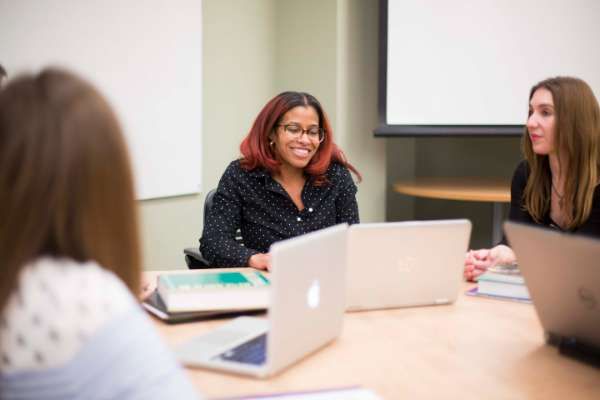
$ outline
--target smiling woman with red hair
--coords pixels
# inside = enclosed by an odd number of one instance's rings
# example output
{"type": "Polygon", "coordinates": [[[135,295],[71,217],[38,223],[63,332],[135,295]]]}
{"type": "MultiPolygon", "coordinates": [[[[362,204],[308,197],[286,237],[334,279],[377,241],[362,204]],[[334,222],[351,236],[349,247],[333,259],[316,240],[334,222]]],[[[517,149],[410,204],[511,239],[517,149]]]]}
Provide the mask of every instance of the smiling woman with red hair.
{"type": "Polygon", "coordinates": [[[214,266],[248,266],[260,269],[267,269],[271,266],[268,250],[272,243],[340,223],[346,222],[351,224],[359,222],[358,209],[355,196],[357,189],[349,171],[352,171],[360,181],[360,174],[347,160],[333,140],[333,134],[329,121],[318,100],[310,94],[301,92],[284,92],[271,99],[257,116],[250,131],[241,144],[241,158],[230,163],[222,177],[214,197],[212,209],[206,218],[200,249],[207,260],[214,266]],[[244,246],[235,240],[237,228],[241,230],[244,246]]]}

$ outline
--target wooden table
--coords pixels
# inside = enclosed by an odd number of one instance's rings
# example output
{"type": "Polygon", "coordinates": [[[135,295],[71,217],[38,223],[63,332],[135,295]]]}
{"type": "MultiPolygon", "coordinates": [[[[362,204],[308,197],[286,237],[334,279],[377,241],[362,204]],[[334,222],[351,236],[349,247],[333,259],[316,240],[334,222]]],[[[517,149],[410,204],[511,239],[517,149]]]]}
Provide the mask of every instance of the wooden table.
{"type": "Polygon", "coordinates": [[[404,194],[419,197],[452,200],[484,202],[492,202],[493,206],[492,219],[492,244],[497,244],[502,238],[502,203],[506,203],[510,202],[510,180],[499,178],[479,178],[475,177],[471,178],[464,177],[458,178],[430,178],[424,177],[413,180],[398,181],[394,185],[394,191],[404,194]]]}
{"type": "MultiPolygon", "coordinates": [[[[346,313],[342,335],[332,344],[294,365],[273,378],[262,380],[197,369],[187,370],[195,386],[208,398],[213,398],[356,385],[372,389],[385,399],[429,399],[433,398],[456,399],[600,399],[600,370],[558,354],[556,349],[544,344],[542,331],[532,305],[460,295],[455,305],[411,308],[353,313],[346,313]]],[[[176,325],[168,325],[156,320],[156,326],[169,345],[173,347],[194,336],[213,329],[228,321],[214,320],[176,325]]]]}

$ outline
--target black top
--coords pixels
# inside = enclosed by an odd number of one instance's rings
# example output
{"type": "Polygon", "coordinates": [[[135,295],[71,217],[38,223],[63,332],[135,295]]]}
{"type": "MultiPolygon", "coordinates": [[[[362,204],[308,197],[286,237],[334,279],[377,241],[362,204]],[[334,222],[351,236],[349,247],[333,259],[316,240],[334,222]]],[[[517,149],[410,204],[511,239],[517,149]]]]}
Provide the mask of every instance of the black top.
{"type": "MultiPolygon", "coordinates": [[[[536,223],[533,218],[524,208],[524,203],[523,194],[530,171],[527,161],[523,160],[518,165],[513,176],[511,187],[511,202],[509,216],[509,220],[519,222],[532,224],[557,229],[563,231],[550,217],[550,210],[544,216],[541,224],[536,223]]],[[[596,186],[593,197],[592,209],[589,217],[582,225],[568,232],[591,236],[600,237],[600,186],[596,186]]],[[[507,244],[506,236],[501,243],[507,244]]]]}
{"type": "Polygon", "coordinates": [[[348,169],[337,163],[332,163],[326,172],[328,182],[320,186],[313,186],[314,178],[308,178],[300,195],[305,208],[301,212],[280,184],[273,179],[268,171],[261,169],[247,171],[241,167],[240,160],[232,161],[221,178],[216,192],[214,196],[212,209],[207,216],[200,244],[202,255],[210,262],[211,266],[246,266],[249,258],[256,253],[267,253],[272,243],[345,222],[352,224],[359,223],[358,207],[355,196],[357,189],[348,169]],[[234,239],[238,228],[242,231],[243,245],[234,239]]]}

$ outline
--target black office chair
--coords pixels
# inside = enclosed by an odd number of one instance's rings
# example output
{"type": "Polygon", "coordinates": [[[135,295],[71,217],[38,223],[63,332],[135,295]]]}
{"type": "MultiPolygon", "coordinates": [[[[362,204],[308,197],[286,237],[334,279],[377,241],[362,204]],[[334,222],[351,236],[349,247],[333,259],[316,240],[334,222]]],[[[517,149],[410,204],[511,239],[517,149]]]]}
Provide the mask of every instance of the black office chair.
{"type": "MultiPolygon", "coordinates": [[[[199,247],[189,247],[184,249],[185,261],[188,268],[193,269],[206,268],[210,268],[210,264],[202,255],[200,251],[199,247]]],[[[204,205],[203,226],[206,224],[208,212],[212,208],[213,202],[213,198],[216,192],[216,189],[212,189],[207,193],[205,198],[204,205]]]]}
{"type": "MultiPolygon", "coordinates": [[[[199,247],[189,247],[184,249],[185,261],[189,269],[213,268],[210,264],[202,255],[199,247]]],[[[216,192],[216,189],[211,189],[206,195],[204,203],[204,207],[203,226],[205,225],[207,220],[207,216],[213,205],[213,198],[216,192]]],[[[236,232],[236,241],[242,243],[241,232],[239,229],[236,232]]]]}

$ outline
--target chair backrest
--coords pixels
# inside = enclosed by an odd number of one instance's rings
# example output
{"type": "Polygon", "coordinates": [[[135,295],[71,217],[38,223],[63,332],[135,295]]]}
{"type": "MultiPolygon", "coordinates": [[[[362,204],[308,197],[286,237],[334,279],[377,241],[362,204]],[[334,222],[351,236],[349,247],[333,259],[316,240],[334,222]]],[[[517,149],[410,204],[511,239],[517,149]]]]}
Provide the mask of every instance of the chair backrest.
{"type": "MultiPolygon", "coordinates": [[[[209,268],[210,266],[209,262],[203,257],[198,247],[189,247],[184,249],[184,257],[186,264],[190,269],[203,268],[209,268]]],[[[206,226],[207,216],[211,209],[213,205],[213,198],[216,192],[216,188],[207,192],[205,198],[204,205],[203,226],[206,226]]]]}
{"type": "Polygon", "coordinates": [[[204,227],[206,224],[207,216],[213,205],[213,199],[217,189],[215,188],[216,189],[212,189],[206,194],[204,204],[203,225],[204,227]]]}
{"type": "MultiPolygon", "coordinates": [[[[204,226],[206,225],[207,217],[207,216],[213,205],[213,199],[217,189],[212,189],[206,194],[204,206],[204,211],[203,222],[204,226]]],[[[241,232],[239,228],[236,230],[236,234],[235,238],[238,242],[242,243],[242,241],[241,232]]]]}
{"type": "MultiPolygon", "coordinates": [[[[202,255],[198,247],[189,247],[184,249],[184,253],[185,261],[188,267],[192,269],[199,268],[210,268],[210,264],[202,255]]],[[[204,206],[203,225],[206,226],[207,220],[207,216],[212,208],[213,206],[213,198],[216,193],[217,189],[215,188],[208,191],[205,197],[204,206]]],[[[241,233],[240,229],[237,229],[235,238],[241,245],[242,241],[241,233]]]]}

